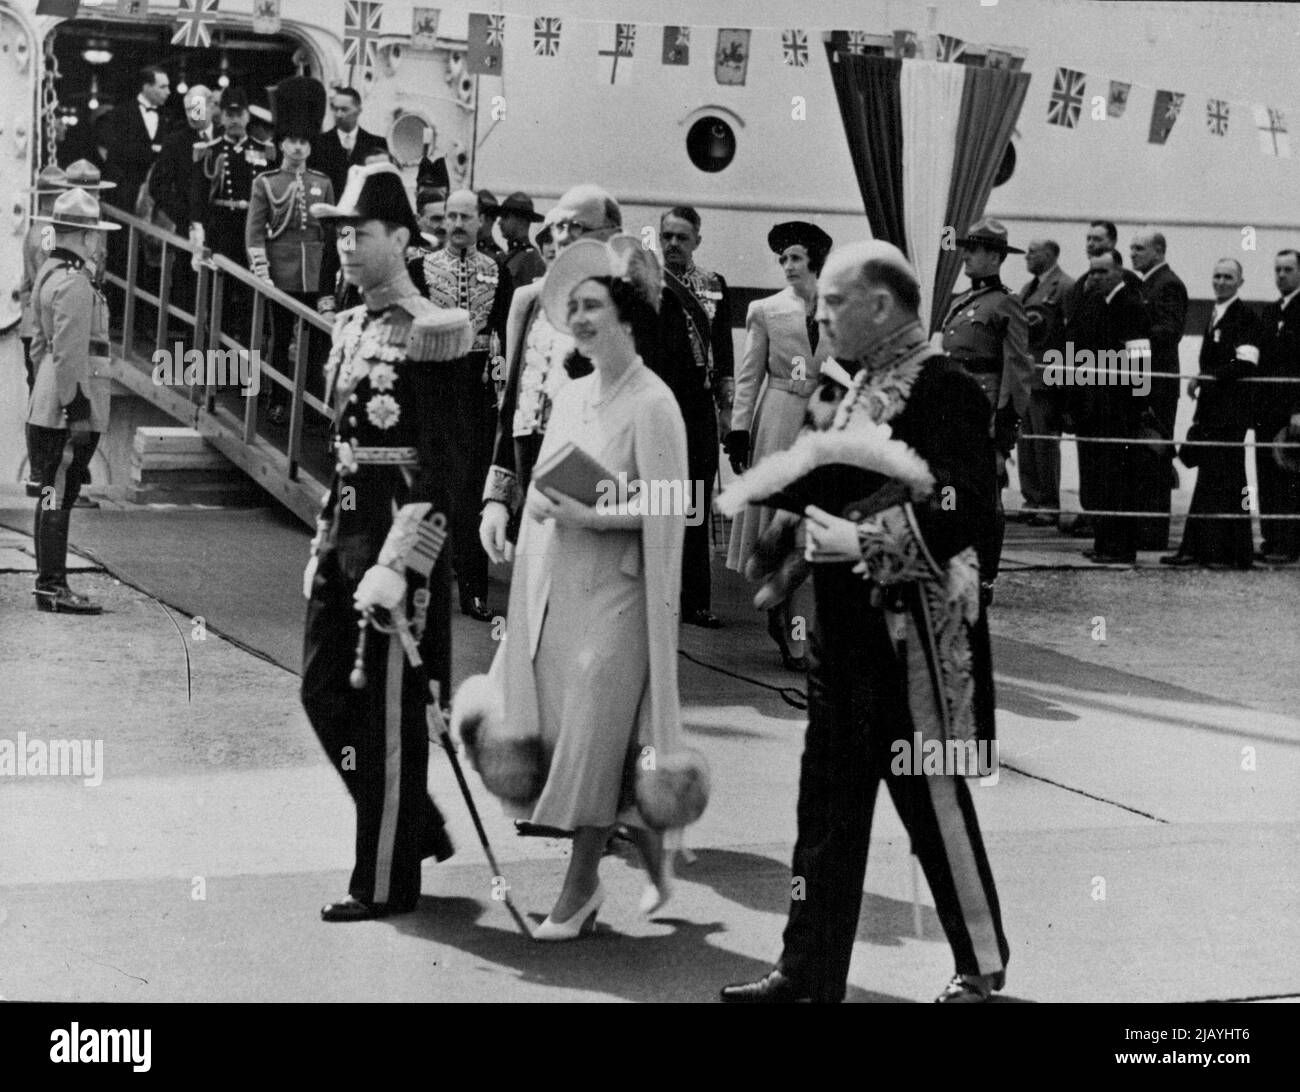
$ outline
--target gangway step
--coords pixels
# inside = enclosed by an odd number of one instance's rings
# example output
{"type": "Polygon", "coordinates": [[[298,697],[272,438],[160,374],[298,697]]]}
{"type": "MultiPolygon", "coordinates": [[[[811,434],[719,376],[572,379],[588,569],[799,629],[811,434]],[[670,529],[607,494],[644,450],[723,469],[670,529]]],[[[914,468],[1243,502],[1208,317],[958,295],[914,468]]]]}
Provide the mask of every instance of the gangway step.
{"type": "Polygon", "coordinates": [[[181,427],[152,427],[137,427],[133,439],[131,457],[131,481],[127,489],[127,499],[134,503],[200,503],[212,505],[238,505],[263,503],[261,491],[235,466],[207,442],[197,430],[181,427]]]}

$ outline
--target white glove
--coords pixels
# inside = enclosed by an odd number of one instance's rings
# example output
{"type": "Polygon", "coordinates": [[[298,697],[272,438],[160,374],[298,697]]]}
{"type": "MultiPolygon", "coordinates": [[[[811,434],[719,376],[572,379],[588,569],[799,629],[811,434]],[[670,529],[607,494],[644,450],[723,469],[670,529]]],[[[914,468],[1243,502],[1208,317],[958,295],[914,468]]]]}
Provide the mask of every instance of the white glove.
{"type": "Polygon", "coordinates": [[[499,564],[511,561],[513,557],[513,545],[507,540],[507,528],[509,517],[509,512],[505,504],[495,501],[489,501],[484,505],[479,530],[481,544],[489,559],[495,563],[499,564]]]}
{"type": "Polygon", "coordinates": [[[304,598],[310,600],[314,586],[314,582],[318,566],[318,556],[312,553],[304,570],[302,590],[304,598]]]}
{"type": "Polygon", "coordinates": [[[384,565],[373,565],[365,573],[354,595],[354,602],[359,612],[376,607],[391,610],[404,600],[407,588],[405,577],[384,565]]]}

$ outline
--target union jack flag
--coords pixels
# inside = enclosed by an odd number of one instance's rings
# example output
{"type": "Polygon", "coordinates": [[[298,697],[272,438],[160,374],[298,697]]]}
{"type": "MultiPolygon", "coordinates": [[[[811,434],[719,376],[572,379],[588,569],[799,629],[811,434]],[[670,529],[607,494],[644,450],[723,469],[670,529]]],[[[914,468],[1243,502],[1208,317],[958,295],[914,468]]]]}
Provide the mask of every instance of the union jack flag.
{"type": "Polygon", "coordinates": [[[802,30],[795,29],[790,29],[783,32],[782,42],[784,63],[789,66],[800,67],[806,67],[808,60],[807,34],[802,30]]]}
{"type": "Polygon", "coordinates": [[[862,31],[848,31],[845,48],[848,53],[856,55],[865,55],[869,44],[868,36],[866,32],[862,31]]]}
{"type": "Polygon", "coordinates": [[[964,41],[953,36],[940,34],[937,37],[937,54],[936,58],[938,61],[955,63],[959,62],[965,52],[966,45],[964,41]]]}
{"type": "Polygon", "coordinates": [[[615,49],[618,55],[624,57],[632,57],[634,53],[636,30],[635,24],[625,23],[617,23],[616,28],[616,40],[615,49]]]}
{"type": "Polygon", "coordinates": [[[534,19],[534,40],[533,47],[535,55],[552,57],[557,55],[560,47],[561,23],[561,18],[552,18],[540,17],[534,19]]]}
{"type": "Polygon", "coordinates": [[[212,43],[211,29],[216,20],[216,16],[219,0],[179,0],[177,19],[178,27],[171,39],[171,44],[180,44],[188,48],[210,48],[212,43]]]}
{"type": "Polygon", "coordinates": [[[491,47],[502,47],[504,42],[505,16],[490,14],[487,16],[486,39],[486,46],[491,47]]]}
{"type": "Polygon", "coordinates": [[[1047,120],[1049,124],[1072,128],[1076,127],[1084,95],[1086,78],[1084,73],[1064,68],[1057,68],[1048,108],[1047,120]]]}
{"type": "Polygon", "coordinates": [[[1209,99],[1207,105],[1207,127],[1212,134],[1218,136],[1225,136],[1228,128],[1229,114],[1229,104],[1226,100],[1209,99]]]}
{"type": "Polygon", "coordinates": [[[377,63],[377,41],[380,31],[382,4],[371,0],[346,0],[345,9],[343,41],[344,51],[343,62],[346,66],[367,69],[374,68],[377,63]]]}

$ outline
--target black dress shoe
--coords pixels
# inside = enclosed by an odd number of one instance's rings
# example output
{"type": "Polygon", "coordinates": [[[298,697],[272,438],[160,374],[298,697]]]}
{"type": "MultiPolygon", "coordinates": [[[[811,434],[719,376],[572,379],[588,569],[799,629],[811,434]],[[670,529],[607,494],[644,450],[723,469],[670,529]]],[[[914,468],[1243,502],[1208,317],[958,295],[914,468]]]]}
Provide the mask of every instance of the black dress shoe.
{"type": "Polygon", "coordinates": [[[1191,567],[1199,565],[1199,561],[1195,557],[1180,553],[1177,553],[1159,558],[1161,564],[1168,565],[1174,567],[1191,567]]]}
{"type": "Polygon", "coordinates": [[[1128,555],[1112,555],[1093,552],[1091,558],[1095,564],[1104,565],[1122,564],[1129,565],[1136,564],[1136,554],[1128,555]]]}
{"type": "Polygon", "coordinates": [[[321,909],[321,919],[328,922],[347,922],[382,919],[395,914],[406,913],[415,909],[415,905],[379,904],[366,903],[349,896],[339,902],[328,904],[321,909]]]}
{"type": "Polygon", "coordinates": [[[719,991],[722,1003],[759,1004],[773,1004],[820,1001],[831,1001],[829,997],[815,997],[811,991],[795,982],[778,969],[773,969],[767,975],[753,982],[729,985],[719,991]]]}
{"type": "Polygon", "coordinates": [[[936,1003],[986,1003],[994,991],[1001,990],[1005,983],[1005,970],[989,975],[955,975],[939,996],[935,998],[936,1003]]]}
{"type": "Polygon", "coordinates": [[[43,612],[65,613],[87,615],[97,615],[103,612],[102,604],[73,592],[66,585],[52,590],[38,590],[34,592],[37,609],[43,612]]]}
{"type": "Polygon", "coordinates": [[[722,628],[723,622],[707,609],[698,609],[683,616],[683,622],[703,628],[712,629],[722,628]]]}
{"type": "Polygon", "coordinates": [[[483,622],[492,621],[494,614],[484,599],[476,596],[461,602],[461,613],[479,621],[483,622]]]}

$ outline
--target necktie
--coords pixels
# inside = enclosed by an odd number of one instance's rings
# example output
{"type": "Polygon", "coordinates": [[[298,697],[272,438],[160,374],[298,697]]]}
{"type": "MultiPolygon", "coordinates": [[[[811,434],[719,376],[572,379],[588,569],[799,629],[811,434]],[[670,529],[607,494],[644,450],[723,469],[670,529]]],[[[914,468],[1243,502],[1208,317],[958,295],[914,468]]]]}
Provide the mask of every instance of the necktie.
{"type": "Polygon", "coordinates": [[[815,354],[818,347],[820,331],[819,326],[814,316],[805,316],[805,325],[810,346],[815,354]]]}
{"type": "Polygon", "coordinates": [[[1032,278],[1025,296],[1026,299],[1032,298],[1039,288],[1040,282],[1040,278],[1036,276],[1032,278]]]}

